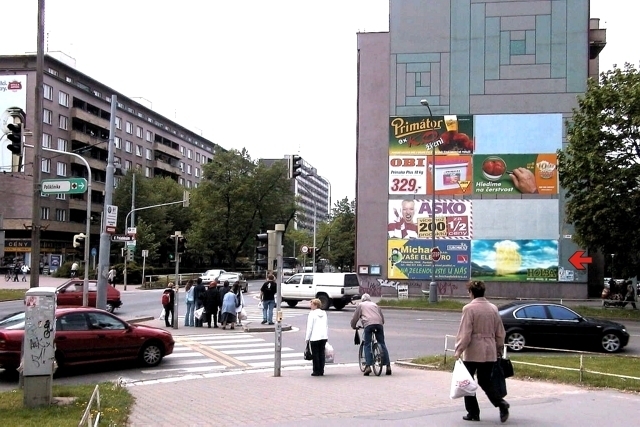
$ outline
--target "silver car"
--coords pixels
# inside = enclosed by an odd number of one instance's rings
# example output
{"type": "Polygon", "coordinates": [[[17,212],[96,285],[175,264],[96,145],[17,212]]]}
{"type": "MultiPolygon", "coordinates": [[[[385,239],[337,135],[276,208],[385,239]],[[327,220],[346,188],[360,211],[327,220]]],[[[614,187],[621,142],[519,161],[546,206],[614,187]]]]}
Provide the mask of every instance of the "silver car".
{"type": "Polygon", "coordinates": [[[226,273],[225,270],[219,269],[211,269],[202,274],[201,277],[203,284],[206,284],[216,279],[222,274],[226,273]]]}
{"type": "Polygon", "coordinates": [[[225,272],[220,275],[217,279],[219,284],[222,285],[227,280],[232,288],[235,283],[239,283],[241,289],[244,294],[248,291],[248,282],[241,273],[233,272],[225,272]]]}

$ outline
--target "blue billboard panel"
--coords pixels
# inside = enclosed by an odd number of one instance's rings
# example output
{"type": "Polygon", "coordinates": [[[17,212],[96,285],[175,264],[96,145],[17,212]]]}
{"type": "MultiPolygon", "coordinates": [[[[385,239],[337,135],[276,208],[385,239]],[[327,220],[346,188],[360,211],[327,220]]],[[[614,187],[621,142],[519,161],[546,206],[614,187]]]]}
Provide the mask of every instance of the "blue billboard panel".
{"type": "Polygon", "coordinates": [[[501,240],[472,240],[472,276],[474,280],[523,282],[530,281],[558,281],[558,240],[513,240],[503,239],[501,240]]]}
{"type": "MultiPolygon", "coordinates": [[[[432,240],[413,239],[409,240],[403,239],[393,239],[388,241],[388,279],[431,280],[433,276],[432,260],[431,258],[432,240]]],[[[471,240],[446,240],[436,239],[436,246],[440,251],[440,259],[435,262],[435,280],[469,280],[471,272],[470,256],[471,240]]]]}

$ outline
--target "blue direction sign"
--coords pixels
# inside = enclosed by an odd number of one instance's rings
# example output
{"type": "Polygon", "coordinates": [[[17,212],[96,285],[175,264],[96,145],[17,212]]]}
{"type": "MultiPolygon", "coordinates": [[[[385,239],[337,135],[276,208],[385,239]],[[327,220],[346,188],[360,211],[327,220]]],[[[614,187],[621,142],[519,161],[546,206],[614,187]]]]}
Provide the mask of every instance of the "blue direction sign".
{"type": "Polygon", "coordinates": [[[70,178],[66,179],[42,180],[41,191],[43,193],[49,194],[53,193],[58,194],[62,193],[67,194],[81,194],[87,192],[87,180],[84,178],[70,178]]]}

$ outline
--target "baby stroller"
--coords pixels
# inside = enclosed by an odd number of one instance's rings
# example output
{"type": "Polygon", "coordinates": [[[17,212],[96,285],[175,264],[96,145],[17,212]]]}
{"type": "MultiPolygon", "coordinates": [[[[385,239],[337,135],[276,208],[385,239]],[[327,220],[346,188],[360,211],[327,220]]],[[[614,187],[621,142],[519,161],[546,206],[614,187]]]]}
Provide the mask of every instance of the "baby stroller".
{"type": "Polygon", "coordinates": [[[622,286],[620,286],[612,279],[605,287],[602,292],[601,297],[603,300],[603,307],[623,307],[624,299],[624,295],[622,292],[622,286]]]}

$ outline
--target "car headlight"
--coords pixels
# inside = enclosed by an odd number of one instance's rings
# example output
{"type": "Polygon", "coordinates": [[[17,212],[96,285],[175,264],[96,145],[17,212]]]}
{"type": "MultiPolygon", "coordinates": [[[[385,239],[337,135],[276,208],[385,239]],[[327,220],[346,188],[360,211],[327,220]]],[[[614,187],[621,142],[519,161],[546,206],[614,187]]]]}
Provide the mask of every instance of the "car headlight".
{"type": "Polygon", "coordinates": [[[623,327],[622,332],[625,332],[626,334],[627,331],[625,327],[624,329],[623,327]]]}

